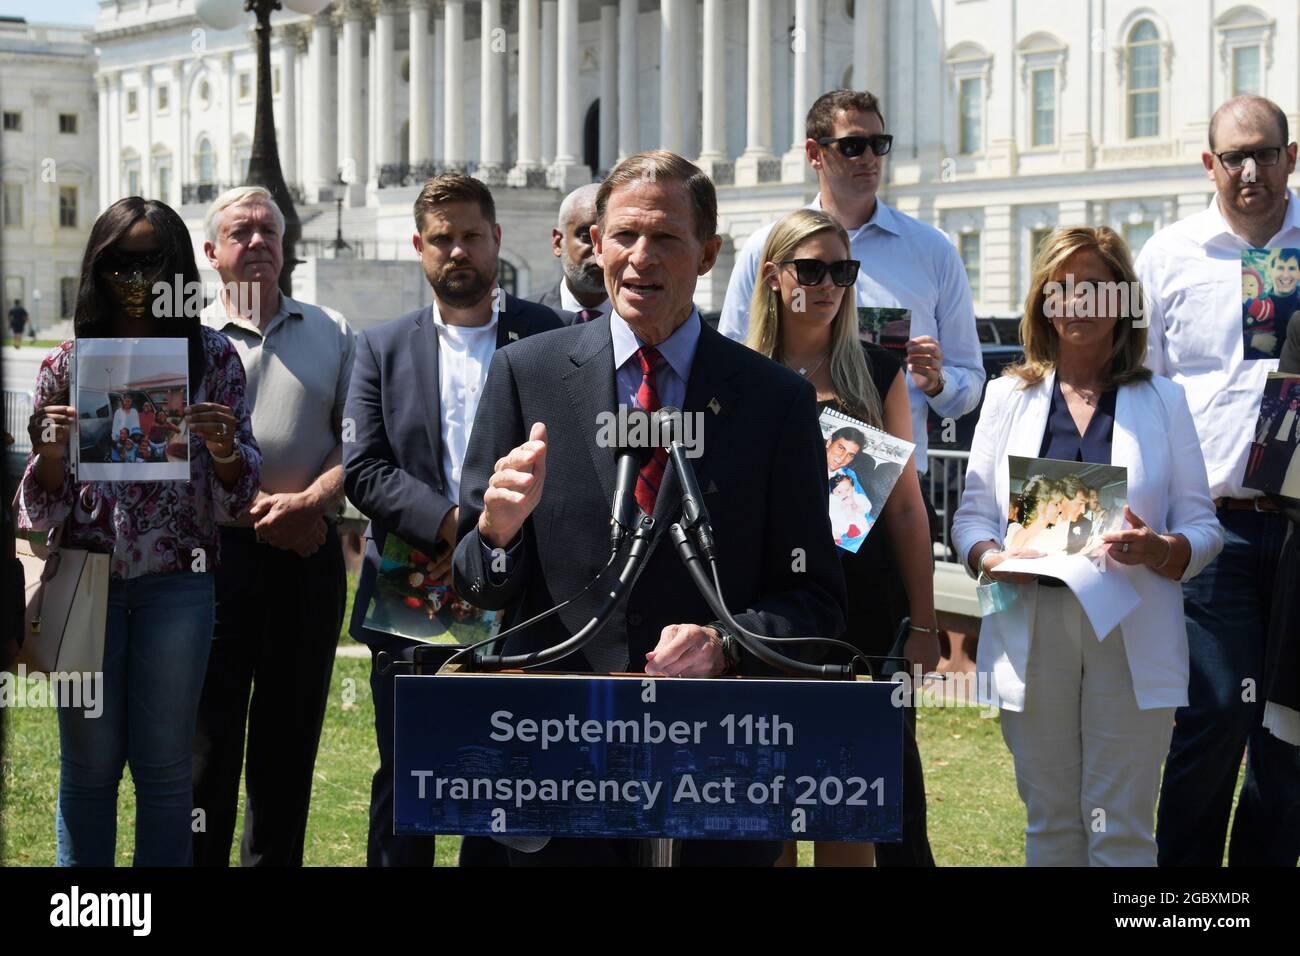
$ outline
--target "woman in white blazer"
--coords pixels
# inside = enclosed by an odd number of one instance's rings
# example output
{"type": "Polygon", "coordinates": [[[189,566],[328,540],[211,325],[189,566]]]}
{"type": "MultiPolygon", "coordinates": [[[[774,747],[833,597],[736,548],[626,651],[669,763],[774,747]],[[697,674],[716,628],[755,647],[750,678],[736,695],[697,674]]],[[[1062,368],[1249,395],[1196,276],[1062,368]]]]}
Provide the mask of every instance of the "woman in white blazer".
{"type": "Polygon", "coordinates": [[[1019,793],[1027,808],[1026,859],[1029,865],[1155,865],[1154,809],[1176,708],[1187,703],[1188,653],[1180,583],[1198,574],[1223,546],[1194,424],[1180,386],[1145,369],[1146,336],[1140,292],[1127,247],[1115,232],[1105,227],[1057,230],[1037,255],[1020,330],[1026,360],[989,384],[970,455],[963,497],[952,526],[958,552],[985,586],[999,591],[991,605],[1002,609],[983,617],[977,660],[983,702],[1000,706],[1003,735],[1014,757],[1019,793]],[[1008,558],[1038,556],[1003,550],[1010,490],[1008,455],[1106,463],[1127,468],[1126,528],[1104,536],[1105,572],[1125,576],[1140,598],[1138,605],[1109,634],[1096,635],[1072,591],[1051,578],[997,571],[1008,558]]]}

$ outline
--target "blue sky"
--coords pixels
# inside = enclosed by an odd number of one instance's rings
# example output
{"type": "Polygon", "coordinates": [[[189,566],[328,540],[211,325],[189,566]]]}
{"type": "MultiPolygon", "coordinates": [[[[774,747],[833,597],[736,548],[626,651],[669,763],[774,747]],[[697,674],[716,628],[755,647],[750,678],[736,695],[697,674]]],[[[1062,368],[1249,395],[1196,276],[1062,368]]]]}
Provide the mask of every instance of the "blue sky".
{"type": "Polygon", "coordinates": [[[97,0],[5,0],[0,5],[0,13],[9,16],[21,16],[32,22],[79,24],[88,26],[93,25],[99,9],[97,0]]]}

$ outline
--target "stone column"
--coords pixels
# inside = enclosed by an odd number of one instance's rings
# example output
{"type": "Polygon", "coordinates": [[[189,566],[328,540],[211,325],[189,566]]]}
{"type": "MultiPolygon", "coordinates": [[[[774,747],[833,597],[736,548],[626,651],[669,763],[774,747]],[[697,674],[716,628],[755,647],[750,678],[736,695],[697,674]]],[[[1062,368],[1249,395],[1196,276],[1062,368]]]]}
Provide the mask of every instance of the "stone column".
{"type": "Polygon", "coordinates": [[[566,193],[591,180],[591,172],[581,161],[581,123],[579,98],[578,69],[580,50],[578,31],[578,0],[559,0],[558,7],[557,45],[559,68],[557,72],[556,116],[557,140],[555,160],[550,169],[548,180],[551,186],[566,193]]]}
{"type": "Polygon", "coordinates": [[[548,167],[554,162],[556,152],[557,120],[556,98],[557,76],[558,11],[556,0],[543,0],[541,7],[541,38],[540,69],[541,111],[540,148],[542,164],[548,167]]]}
{"type": "Polygon", "coordinates": [[[336,87],[336,75],[332,46],[334,30],[332,19],[328,13],[322,11],[313,18],[309,54],[308,108],[315,121],[315,147],[306,153],[304,175],[310,178],[313,198],[319,201],[334,194],[338,165],[338,151],[336,87]]]}
{"type": "Polygon", "coordinates": [[[681,87],[683,70],[682,29],[683,12],[680,0],[660,0],[660,32],[659,135],[658,146],[679,154],[684,150],[684,137],[681,87]]]}
{"type": "Polygon", "coordinates": [[[379,166],[394,164],[399,161],[399,138],[396,127],[395,66],[396,0],[378,0],[375,9],[375,26],[374,39],[376,50],[375,67],[376,89],[369,98],[375,113],[375,133],[374,157],[371,163],[372,171],[379,166]]]}
{"type": "Polygon", "coordinates": [[[296,83],[298,43],[301,31],[296,25],[289,25],[281,31],[281,88],[280,133],[277,144],[285,180],[291,184],[301,182],[298,160],[297,119],[297,88],[296,83]]]}
{"type": "Polygon", "coordinates": [[[725,0],[703,0],[702,125],[701,153],[697,164],[711,175],[714,165],[727,161],[726,148],[726,115],[728,105],[725,101],[726,91],[725,52],[725,0]]]}
{"type": "Polygon", "coordinates": [[[481,19],[480,62],[479,133],[480,137],[479,162],[475,177],[491,185],[503,184],[505,180],[505,165],[503,112],[506,108],[506,63],[508,54],[502,22],[501,0],[480,0],[481,19]]]}
{"type": "Polygon", "coordinates": [[[787,182],[815,182],[815,174],[806,160],[804,145],[806,136],[805,127],[806,114],[814,101],[821,93],[821,0],[795,0],[795,18],[796,30],[793,47],[794,59],[791,128],[791,145],[782,158],[782,181],[787,182]]]}
{"type": "Polygon", "coordinates": [[[618,41],[618,117],[619,131],[618,154],[620,159],[639,151],[639,123],[638,100],[639,96],[638,71],[639,60],[638,53],[639,36],[637,30],[639,5],[638,0],[619,0],[618,41]]]}
{"type": "Polygon", "coordinates": [[[412,165],[433,158],[430,140],[430,69],[429,0],[410,0],[409,17],[409,46],[410,50],[409,69],[408,155],[401,158],[412,165]]]}
{"type": "Polygon", "coordinates": [[[366,177],[364,158],[365,148],[365,130],[362,99],[363,77],[362,67],[363,17],[364,8],[361,0],[346,0],[341,9],[343,25],[339,59],[340,97],[342,109],[341,142],[344,152],[340,159],[344,179],[347,183],[348,205],[355,205],[364,194],[363,189],[366,177]]]}
{"type": "Polygon", "coordinates": [[[749,0],[747,32],[746,147],[736,164],[735,179],[737,185],[753,185],[758,184],[760,165],[774,158],[772,153],[771,92],[771,19],[770,0],[749,0]]]}
{"type": "Polygon", "coordinates": [[[600,8],[600,73],[599,116],[599,141],[598,160],[601,172],[611,170],[617,161],[619,132],[618,127],[618,10],[614,5],[606,4],[600,8]]]}
{"type": "Polygon", "coordinates": [[[464,145],[464,93],[463,74],[464,0],[447,0],[445,7],[444,106],[444,161],[448,164],[464,164],[466,160],[464,145]]]}
{"type": "Polygon", "coordinates": [[[540,168],[541,149],[540,104],[540,11],[539,0],[519,0],[518,64],[517,161],[509,176],[509,184],[513,186],[526,186],[528,171],[540,168]]]}
{"type": "Polygon", "coordinates": [[[109,76],[103,72],[95,75],[98,108],[97,117],[98,153],[99,157],[98,170],[98,207],[101,211],[110,204],[110,188],[112,159],[110,155],[109,136],[111,118],[109,108],[109,76]]]}

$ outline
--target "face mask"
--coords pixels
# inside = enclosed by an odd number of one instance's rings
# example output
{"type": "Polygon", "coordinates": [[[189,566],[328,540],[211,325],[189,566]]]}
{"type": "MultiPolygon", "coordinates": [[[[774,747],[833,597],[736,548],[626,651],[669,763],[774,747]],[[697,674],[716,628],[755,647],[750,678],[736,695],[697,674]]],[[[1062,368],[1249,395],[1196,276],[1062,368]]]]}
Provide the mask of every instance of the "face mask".
{"type": "Polygon", "coordinates": [[[141,253],[112,253],[105,257],[100,269],[100,276],[104,281],[108,294],[121,314],[128,319],[136,320],[148,317],[152,301],[152,290],[165,265],[160,249],[141,253]]]}

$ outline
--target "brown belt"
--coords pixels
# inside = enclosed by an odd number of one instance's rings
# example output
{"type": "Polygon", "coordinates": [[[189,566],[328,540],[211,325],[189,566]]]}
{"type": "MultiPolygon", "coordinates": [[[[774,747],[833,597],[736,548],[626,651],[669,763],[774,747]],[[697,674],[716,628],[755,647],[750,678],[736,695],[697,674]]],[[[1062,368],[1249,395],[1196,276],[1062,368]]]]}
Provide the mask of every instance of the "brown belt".
{"type": "Polygon", "coordinates": [[[1216,510],[1240,510],[1255,511],[1267,513],[1277,513],[1281,510],[1276,503],[1271,499],[1262,496],[1255,498],[1232,498],[1222,497],[1215,499],[1216,510]]]}

